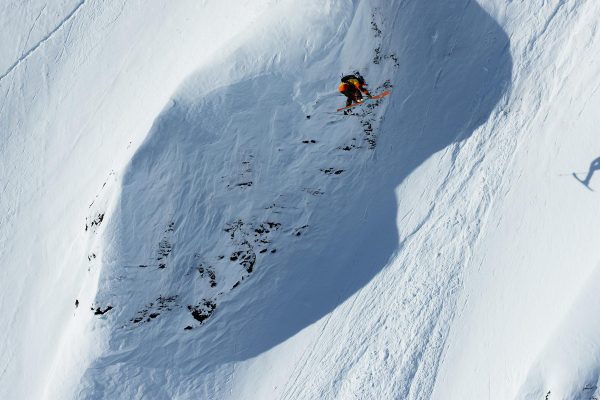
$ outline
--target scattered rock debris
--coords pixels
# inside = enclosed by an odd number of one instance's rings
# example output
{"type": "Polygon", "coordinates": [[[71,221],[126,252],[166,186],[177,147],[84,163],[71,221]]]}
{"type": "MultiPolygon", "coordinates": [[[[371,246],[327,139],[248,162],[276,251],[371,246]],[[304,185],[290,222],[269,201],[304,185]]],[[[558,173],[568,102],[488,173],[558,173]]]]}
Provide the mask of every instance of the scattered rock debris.
{"type": "Polygon", "coordinates": [[[327,175],[339,175],[345,171],[343,170],[338,170],[332,167],[333,168],[321,169],[319,170],[321,171],[327,175]]]}
{"type": "Polygon", "coordinates": [[[157,255],[156,260],[158,263],[158,269],[162,269],[166,268],[166,261],[169,256],[173,250],[173,244],[171,240],[170,241],[170,236],[174,233],[175,229],[175,222],[169,222],[164,232],[164,235],[158,245],[157,255]]]}
{"type": "MultiPolygon", "coordinates": [[[[87,230],[90,229],[95,226],[98,227],[100,226],[104,219],[105,214],[103,213],[99,213],[94,219],[93,218],[89,224],[86,222],[85,229],[85,231],[89,231],[87,230]]],[[[86,217],[86,221],[88,220],[86,217]]]]}
{"type": "Polygon", "coordinates": [[[244,222],[241,220],[237,220],[233,222],[226,225],[228,226],[223,230],[228,233],[229,233],[230,237],[231,240],[235,239],[235,236],[237,232],[241,230],[241,229],[244,225],[244,222]]]}
{"type": "Polygon", "coordinates": [[[298,228],[294,229],[293,234],[295,236],[301,236],[306,230],[309,226],[308,225],[304,225],[298,228]]]}
{"type": "MultiPolygon", "coordinates": [[[[196,269],[201,279],[207,279],[211,288],[218,286],[216,269],[222,263],[235,263],[243,267],[242,275],[230,289],[236,289],[255,269],[258,255],[263,258],[278,251],[272,245],[271,234],[281,228],[281,223],[269,221],[256,224],[239,219],[225,225],[225,230],[233,247],[229,253],[218,255],[216,259],[198,264],[196,269]]],[[[351,110],[347,113],[357,118],[364,134],[364,140],[370,149],[374,149],[377,143],[376,133],[379,120],[374,111],[380,104],[380,100],[375,100],[356,110],[351,110]]],[[[160,296],[156,301],[150,303],[130,320],[134,324],[139,324],[157,319],[161,314],[181,306],[176,303],[177,295],[166,297],[160,296]]],[[[158,268],[164,269],[175,245],[171,237],[175,230],[175,222],[169,222],[162,238],[158,244],[157,254],[158,268]]],[[[216,298],[203,298],[197,305],[187,305],[188,310],[194,319],[201,324],[213,314],[217,307],[216,298]]],[[[227,185],[228,189],[240,188],[249,189],[254,186],[251,163],[253,156],[241,162],[242,173],[235,176],[233,182],[227,185]]],[[[398,67],[398,57],[393,53],[386,54],[380,42],[374,49],[373,63],[377,64],[390,59],[398,67]]],[[[371,28],[376,39],[384,35],[377,21],[378,16],[376,8],[372,13],[371,28]]],[[[358,143],[356,138],[352,138],[352,142],[340,146],[336,149],[347,152],[363,148],[358,143]]],[[[89,228],[101,225],[105,214],[99,213],[86,227],[86,232],[89,228]]],[[[345,170],[332,167],[319,169],[326,175],[341,175],[345,170]]],[[[308,229],[308,224],[292,229],[291,234],[296,237],[304,235],[308,229]]],[[[305,188],[302,190],[313,196],[319,196],[325,194],[321,189],[305,188]]],[[[389,80],[372,92],[378,92],[392,87],[389,80]]],[[[114,307],[108,306],[104,310],[99,307],[95,309],[95,314],[102,315],[114,307]]],[[[303,139],[302,144],[315,144],[319,141],[312,139],[303,139]]],[[[273,203],[266,210],[284,208],[273,203]]],[[[97,256],[93,253],[87,257],[89,262],[97,256]]],[[[193,325],[186,325],[184,330],[193,330],[193,325]]],[[[140,264],[138,268],[147,268],[149,264],[140,264]]],[[[306,119],[310,119],[311,115],[306,115],[306,119]]],[[[78,308],[78,299],[74,305],[78,308]]]]}
{"type": "Polygon", "coordinates": [[[249,242],[245,241],[242,245],[246,247],[246,249],[241,250],[233,252],[230,256],[230,261],[235,262],[239,261],[239,264],[243,266],[247,273],[252,273],[256,262],[256,255],[252,247],[249,242]]]}
{"type": "MultiPolygon", "coordinates": [[[[376,115],[374,111],[381,103],[384,99],[377,99],[367,103],[353,115],[359,119],[364,135],[363,140],[366,142],[369,149],[374,150],[377,144],[377,137],[375,128],[381,119],[376,115]]],[[[378,93],[392,88],[393,86],[389,80],[387,80],[373,91],[378,93]]],[[[350,146],[350,149],[360,147],[354,144],[350,146]]],[[[346,147],[341,149],[343,150],[350,151],[346,147]]]]}
{"type": "Polygon", "coordinates": [[[362,147],[357,144],[357,140],[356,138],[352,138],[352,142],[349,144],[342,146],[340,146],[336,149],[346,151],[350,151],[362,148],[362,147]]]}
{"type": "Polygon", "coordinates": [[[90,309],[94,311],[94,315],[103,315],[112,309],[113,309],[113,306],[109,305],[103,311],[100,306],[95,309],[93,307],[90,309]]]}
{"type": "Polygon", "coordinates": [[[194,319],[201,323],[202,323],[211,316],[216,308],[216,303],[212,300],[205,299],[196,306],[188,305],[187,307],[191,314],[194,319]]]}
{"type": "Polygon", "coordinates": [[[239,175],[233,178],[235,183],[231,183],[227,185],[228,189],[242,188],[243,189],[252,187],[254,183],[252,177],[253,170],[252,167],[252,161],[254,156],[249,154],[241,164],[239,175]]]}
{"type": "Polygon", "coordinates": [[[255,251],[255,247],[262,247],[258,254],[266,253],[268,245],[272,242],[269,238],[271,234],[281,228],[281,223],[271,221],[267,221],[257,224],[247,224],[240,219],[226,225],[224,231],[228,233],[230,238],[237,248],[230,254],[229,259],[232,262],[236,262],[243,266],[248,274],[253,272],[257,257],[255,251]]]}
{"type": "Polygon", "coordinates": [[[378,9],[374,9],[372,12],[371,17],[371,28],[374,32],[375,39],[381,37],[382,33],[382,32],[379,28],[376,22],[376,18],[378,13],[378,9]]]}
{"type": "Polygon", "coordinates": [[[306,191],[304,192],[308,193],[313,196],[319,196],[325,194],[324,192],[318,189],[308,188],[304,188],[303,191],[306,191]]]}
{"type": "Polygon", "coordinates": [[[216,274],[213,267],[211,266],[206,267],[201,263],[197,268],[197,270],[201,278],[208,278],[209,280],[210,287],[217,287],[216,274]]]}
{"type": "Polygon", "coordinates": [[[173,308],[178,307],[176,301],[178,297],[176,294],[171,296],[160,296],[154,301],[147,304],[143,310],[137,312],[133,319],[132,317],[130,320],[133,324],[138,324],[144,322],[149,322],[155,319],[159,316],[164,312],[171,311],[173,308]]]}

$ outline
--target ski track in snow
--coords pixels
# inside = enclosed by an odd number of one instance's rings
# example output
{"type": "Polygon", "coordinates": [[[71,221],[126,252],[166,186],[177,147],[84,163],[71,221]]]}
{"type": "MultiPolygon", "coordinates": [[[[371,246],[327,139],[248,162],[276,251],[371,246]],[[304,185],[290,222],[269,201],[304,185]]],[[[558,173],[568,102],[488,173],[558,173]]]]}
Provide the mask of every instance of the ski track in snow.
{"type": "Polygon", "coordinates": [[[43,6],[34,20],[27,34],[25,41],[26,45],[28,43],[32,33],[36,26],[44,11],[46,10],[47,6],[45,3],[44,6],[43,6]]]}
{"type": "MultiPolygon", "coordinates": [[[[65,161],[79,154],[94,154],[78,168],[92,168],[119,152],[125,169],[97,171],[83,183],[74,172],[68,184],[78,189],[93,187],[86,198],[53,181],[63,182],[60,169],[28,191],[9,179],[0,187],[10,202],[0,220],[24,224],[0,233],[0,253],[8,263],[25,266],[22,280],[3,285],[2,304],[17,304],[2,320],[7,326],[36,327],[21,320],[51,308],[63,325],[46,329],[63,343],[45,354],[44,343],[20,343],[15,334],[1,341],[0,392],[95,399],[133,398],[282,399],[575,399],[588,400],[598,392],[600,364],[595,286],[600,255],[592,242],[600,235],[597,199],[563,171],[579,170],[600,155],[595,112],[600,106],[595,19],[600,7],[585,1],[503,2],[499,0],[365,1],[307,0],[300,9],[294,0],[263,2],[268,12],[237,35],[163,98],[169,99],[141,145],[129,139],[130,124],[109,124],[111,113],[76,124],[35,125],[43,134],[40,157],[65,161]],[[393,90],[387,98],[355,108],[349,116],[333,112],[344,100],[334,95],[339,73],[361,69],[374,91],[393,90]],[[38,357],[42,366],[32,371],[38,386],[20,378],[22,366],[38,357]],[[13,256],[14,234],[24,243],[20,259],[13,256]],[[92,134],[115,142],[104,146],[85,139],[92,134]],[[103,149],[102,155],[81,152],[91,142],[103,149]],[[64,229],[61,219],[75,219],[76,231],[64,229]],[[77,298],[79,308],[54,311],[77,298]],[[60,259],[78,263],[75,268],[60,267],[60,259]],[[49,282],[29,282],[46,275],[49,282]],[[30,294],[29,286],[47,294],[30,294]],[[501,23],[487,13],[493,9],[501,23]]],[[[118,83],[152,65],[163,52],[130,54],[156,40],[168,47],[190,33],[173,29],[169,38],[159,29],[135,41],[121,20],[126,2],[114,6],[104,27],[117,23],[110,39],[127,41],[112,61],[105,84],[93,92],[95,115],[110,109],[118,83]]],[[[83,55],[99,46],[71,23],[88,0],[81,0],[56,26],[23,54],[0,77],[8,82],[0,114],[12,114],[11,97],[20,96],[17,75],[24,80],[40,71],[15,70],[45,46],[57,46],[57,65],[70,55],[69,41],[78,41],[83,55]],[[51,40],[63,32],[65,41],[51,40]]],[[[23,138],[23,157],[36,138],[12,128],[6,138],[23,138]]],[[[27,43],[47,6],[22,33],[27,43]]],[[[149,80],[170,76],[167,61],[149,80]]],[[[233,29],[238,20],[225,17],[218,29],[233,29]]],[[[170,53],[175,64],[190,56],[183,51],[170,53]]],[[[69,90],[57,94],[59,104],[71,98],[69,90]]],[[[252,9],[250,0],[229,3],[252,9]]],[[[17,165],[0,171],[8,177],[17,165]]],[[[50,111],[66,112],[55,104],[50,111]]]]}
{"type": "MultiPolygon", "coordinates": [[[[59,32],[63,29],[64,26],[72,20],[80,9],[88,0],[80,0],[80,2],[60,21],[54,29],[53,29],[45,36],[17,59],[5,72],[0,75],[0,83],[5,78],[16,68],[30,57],[42,46],[51,39],[59,32]]],[[[36,23],[45,8],[45,5],[39,16],[35,19],[36,23]]],[[[27,37],[28,38],[35,25],[35,21],[27,37]]]]}
{"type": "MultiPolygon", "coordinates": [[[[399,366],[402,371],[399,376],[399,381],[390,390],[389,394],[402,397],[419,398],[423,395],[424,391],[431,391],[437,368],[453,312],[455,295],[460,284],[459,276],[461,268],[468,260],[468,256],[463,255],[463,261],[455,260],[448,263],[447,269],[438,271],[439,275],[435,276],[430,272],[420,272],[421,257],[430,252],[431,247],[427,242],[427,237],[434,237],[439,230],[439,226],[454,226],[454,229],[461,229],[461,225],[457,223],[449,225],[445,207],[437,209],[431,206],[425,219],[421,220],[416,228],[412,228],[413,233],[408,240],[405,237],[402,251],[397,264],[404,266],[398,273],[396,287],[403,288],[403,293],[411,293],[418,296],[412,300],[406,297],[403,302],[408,308],[404,311],[409,314],[400,323],[404,329],[413,333],[411,338],[405,338],[401,348],[397,350],[401,353],[413,354],[412,356],[401,362],[399,366]],[[451,292],[447,293],[443,286],[446,282],[452,282],[451,292]],[[431,290],[438,295],[432,297],[431,290]],[[416,259],[412,254],[419,255],[416,259]]],[[[464,15],[456,20],[447,29],[449,33],[445,40],[445,47],[440,48],[440,59],[436,67],[431,67],[435,76],[433,83],[433,90],[453,90],[447,86],[451,82],[456,66],[456,59],[454,55],[458,38],[468,34],[458,28],[464,24],[464,15]]],[[[481,111],[474,115],[464,114],[465,122],[461,121],[462,113],[455,123],[463,123],[469,127],[454,131],[449,128],[447,133],[449,144],[464,139],[465,135],[472,134],[473,127],[481,123],[489,112],[490,103],[502,90],[504,76],[502,72],[504,68],[501,63],[499,75],[495,78],[500,79],[499,88],[492,91],[493,96],[486,92],[479,95],[475,92],[468,96],[474,96],[471,101],[476,105],[475,110],[481,107],[481,111]],[[486,100],[483,96],[489,96],[490,100],[486,100]]],[[[308,366],[317,364],[322,353],[316,349],[323,348],[320,339],[316,339],[311,346],[304,350],[298,365],[295,366],[291,376],[285,386],[284,396],[293,397],[298,397],[302,392],[304,396],[310,396],[297,384],[307,380],[311,370],[308,366]]],[[[455,203],[459,192],[465,189],[465,182],[469,182],[471,176],[455,173],[452,168],[445,173],[447,178],[441,178],[441,186],[434,190],[434,200],[430,204],[450,204],[455,203]]],[[[436,119],[440,111],[439,95],[432,92],[426,92],[424,104],[426,105],[422,118],[417,124],[419,133],[418,138],[429,141],[435,131],[436,119]]],[[[339,375],[336,381],[340,385],[337,390],[348,390],[345,377],[355,373],[356,368],[362,367],[361,357],[367,354],[367,349],[360,343],[367,344],[366,338],[356,337],[357,352],[350,358],[341,362],[339,375]]],[[[337,162],[326,161],[326,157],[320,156],[325,162],[307,163],[310,167],[322,165],[321,171],[328,175],[339,175],[342,180],[352,172],[349,162],[340,163],[339,156],[337,162]]],[[[455,239],[445,245],[447,254],[460,254],[462,249],[475,242],[478,232],[476,228],[467,239],[459,235],[455,235],[455,239]]],[[[233,184],[238,186],[242,183],[253,187],[247,189],[250,196],[254,186],[261,184],[259,177],[252,174],[254,162],[248,159],[250,175],[242,175],[237,179],[225,176],[227,182],[231,182],[228,188],[233,184]]],[[[122,279],[126,283],[126,277],[119,275],[107,279],[114,281],[110,290],[99,298],[100,305],[109,303],[118,305],[123,303],[115,295],[125,290],[118,289],[117,282],[122,279]]],[[[368,136],[373,135],[377,136],[379,129],[378,124],[373,125],[377,119],[369,117],[368,105],[358,112],[359,120],[368,136]]],[[[175,125],[168,125],[180,119],[181,112],[173,108],[165,115],[163,123],[158,125],[156,136],[160,138],[160,126],[172,126],[169,130],[172,138],[175,129],[182,130],[175,125]]],[[[373,61],[376,65],[389,58],[385,48],[379,45],[376,52],[376,57],[373,61]]],[[[278,118],[275,114],[269,125],[267,133],[261,133],[268,137],[274,135],[279,128],[275,122],[278,118]]],[[[351,303],[348,312],[358,314],[355,318],[364,312],[362,302],[359,307],[356,298],[351,303]]],[[[455,144],[453,149],[446,153],[450,160],[450,165],[456,162],[459,152],[460,146],[455,144]]],[[[325,178],[317,187],[327,193],[332,191],[332,182],[325,178]]],[[[103,368],[113,363],[112,357],[108,355],[97,364],[103,368]]],[[[328,331],[331,316],[327,316],[318,338],[323,337],[323,333],[328,331]]],[[[465,10],[469,9],[469,15],[472,19],[479,11],[477,6],[466,6],[465,10]]],[[[117,347],[121,340],[126,340],[122,333],[115,329],[114,334],[117,347]]],[[[240,130],[234,122],[226,120],[225,129],[240,130]]],[[[287,226],[298,226],[301,222],[290,222],[289,217],[281,219],[287,226]]],[[[99,377],[90,377],[96,382],[94,387],[99,388],[106,387],[101,381],[99,377]]],[[[498,57],[501,57],[507,47],[500,42],[498,57]]],[[[133,313],[129,310],[124,315],[119,311],[119,319],[126,318],[133,313]]],[[[369,172],[365,165],[361,170],[355,170],[354,174],[365,173],[369,172]]],[[[316,122],[322,124],[327,122],[323,118],[314,116],[316,122]]],[[[204,113],[204,117],[209,121],[216,121],[219,116],[209,117],[204,113]]],[[[165,157],[171,157],[171,152],[180,152],[177,150],[165,150],[165,157]]],[[[269,78],[270,85],[277,87],[272,76],[262,75],[269,78]]],[[[358,154],[370,158],[363,147],[358,154]]],[[[216,270],[218,277],[225,272],[219,266],[216,270]]],[[[139,193],[134,196],[148,199],[148,195],[139,193]]],[[[143,178],[131,178],[131,185],[143,178]]],[[[318,233],[318,225],[314,222],[310,224],[318,233]]],[[[247,149],[245,154],[254,154],[256,150],[247,149]]],[[[361,299],[365,292],[359,291],[356,297],[361,299]]],[[[134,165],[151,162],[147,161],[134,161],[134,165]]],[[[264,154],[256,162],[266,162],[264,154]]],[[[469,218],[476,220],[482,216],[475,214],[469,218]]],[[[213,139],[209,139],[208,146],[217,143],[213,139]]],[[[158,166],[155,174],[164,174],[158,166]]],[[[219,303],[218,297],[205,297],[211,299],[219,303]]],[[[335,332],[330,332],[326,337],[335,337],[335,332]]],[[[219,311],[221,306],[217,306],[218,315],[228,310],[219,311]]],[[[127,222],[123,225],[138,225],[138,223],[127,222]]],[[[203,170],[205,166],[201,165],[193,169],[203,170]]],[[[190,125],[186,130],[195,130],[194,125],[190,125]]],[[[248,217],[247,215],[240,224],[246,224],[248,217]]],[[[459,215],[453,216],[460,221],[464,219],[459,215]]],[[[236,143],[228,148],[235,148],[241,144],[236,143]]],[[[186,155],[185,159],[192,159],[197,157],[186,155]]],[[[327,149],[319,144],[320,152],[327,149]]],[[[128,196],[132,196],[137,192],[133,189],[128,196]]],[[[145,153],[141,153],[142,160],[146,160],[145,153]]],[[[222,103],[219,97],[215,97],[215,101],[222,103]]],[[[286,174],[293,177],[293,170],[286,174]]],[[[447,143],[441,142],[440,149],[447,143]]],[[[224,137],[225,131],[217,137],[224,137]]],[[[348,122],[353,122],[346,120],[345,126],[349,126],[348,122]]],[[[157,143],[161,143],[162,139],[156,139],[157,143]]],[[[285,175],[284,170],[280,170],[280,174],[285,175]]],[[[480,210],[485,211],[486,207],[482,206],[480,210]]],[[[257,85],[250,83],[250,88],[257,85]]],[[[249,91],[243,86],[242,91],[249,91]]],[[[415,97],[420,95],[415,90],[415,97]]],[[[246,159],[243,155],[238,160],[246,159]]],[[[284,202],[283,207],[290,206],[284,202]]],[[[145,168],[137,168],[145,172],[145,168]]],[[[410,126],[405,129],[415,129],[410,126]]],[[[184,295],[178,291],[178,296],[184,295]]],[[[150,144],[157,148],[157,144],[150,144]]],[[[395,295],[407,296],[399,293],[395,295]]],[[[274,93],[268,96],[275,97],[274,93]]],[[[365,145],[359,142],[360,147],[365,145]]],[[[475,224],[480,227],[480,222],[475,224]]],[[[206,254],[201,257],[206,259],[206,254]]],[[[462,164],[459,170],[463,170],[462,164]]],[[[214,186],[213,183],[206,186],[214,186]]],[[[220,251],[226,255],[226,251],[220,251]]],[[[285,243],[281,242],[278,247],[285,243]]],[[[340,144],[338,149],[344,145],[340,144]]],[[[127,218],[126,212],[123,216],[127,218]]],[[[250,217],[258,222],[256,218],[250,217]]],[[[355,390],[359,388],[352,386],[355,390]]],[[[131,200],[126,200],[126,204],[131,200]]],[[[385,303],[384,299],[380,300],[385,303]]]]}

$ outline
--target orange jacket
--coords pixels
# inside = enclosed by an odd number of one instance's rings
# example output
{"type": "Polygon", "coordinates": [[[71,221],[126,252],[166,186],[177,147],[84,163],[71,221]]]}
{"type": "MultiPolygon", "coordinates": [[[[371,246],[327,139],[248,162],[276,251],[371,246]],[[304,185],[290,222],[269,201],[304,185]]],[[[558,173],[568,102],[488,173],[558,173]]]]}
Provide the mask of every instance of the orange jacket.
{"type": "Polygon", "coordinates": [[[355,79],[351,79],[347,82],[343,82],[339,85],[338,89],[340,93],[343,93],[354,88],[355,88],[363,93],[368,94],[369,94],[368,90],[357,80],[355,79]]]}

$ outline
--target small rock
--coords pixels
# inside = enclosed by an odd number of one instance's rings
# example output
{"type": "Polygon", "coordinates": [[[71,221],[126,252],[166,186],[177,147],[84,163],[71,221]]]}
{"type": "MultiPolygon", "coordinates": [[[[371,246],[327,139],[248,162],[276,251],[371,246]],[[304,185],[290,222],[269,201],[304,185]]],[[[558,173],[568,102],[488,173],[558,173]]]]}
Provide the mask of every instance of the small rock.
{"type": "Polygon", "coordinates": [[[94,314],[97,315],[102,315],[109,311],[109,310],[113,309],[113,306],[109,306],[111,305],[107,306],[105,310],[101,310],[101,308],[99,307],[96,308],[94,314]]]}

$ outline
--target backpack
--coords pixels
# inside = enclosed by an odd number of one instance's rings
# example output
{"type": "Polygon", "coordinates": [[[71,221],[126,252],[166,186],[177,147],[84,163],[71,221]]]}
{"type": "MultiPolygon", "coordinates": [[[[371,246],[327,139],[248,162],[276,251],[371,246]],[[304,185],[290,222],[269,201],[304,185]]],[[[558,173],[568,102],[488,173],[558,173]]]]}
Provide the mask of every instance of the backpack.
{"type": "Polygon", "coordinates": [[[365,80],[359,72],[358,71],[354,73],[349,75],[344,75],[342,78],[342,82],[347,83],[351,84],[349,85],[354,85],[354,83],[350,81],[354,81],[358,82],[361,87],[366,85],[365,80]]]}
{"type": "Polygon", "coordinates": [[[355,80],[358,81],[361,86],[365,85],[365,81],[363,77],[357,72],[356,73],[348,75],[343,76],[341,79],[341,82],[353,84],[349,81],[351,80],[355,80]]]}

